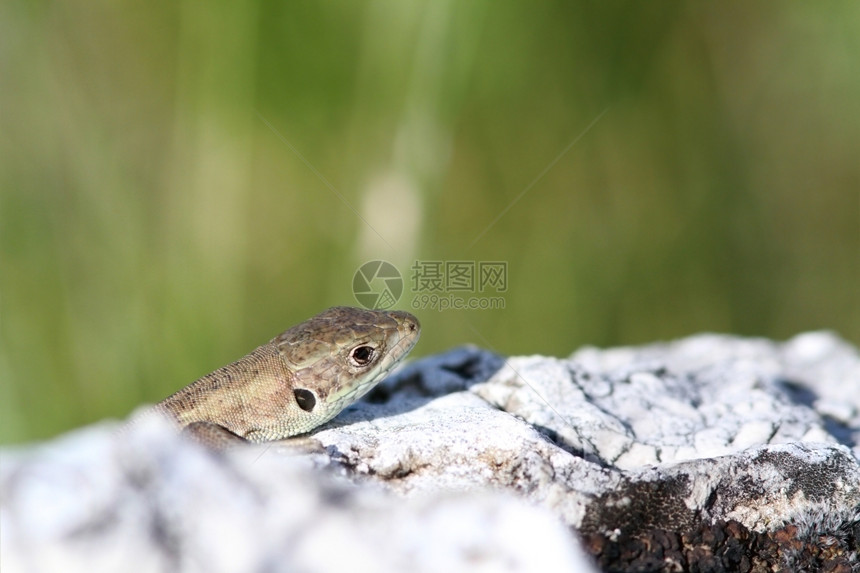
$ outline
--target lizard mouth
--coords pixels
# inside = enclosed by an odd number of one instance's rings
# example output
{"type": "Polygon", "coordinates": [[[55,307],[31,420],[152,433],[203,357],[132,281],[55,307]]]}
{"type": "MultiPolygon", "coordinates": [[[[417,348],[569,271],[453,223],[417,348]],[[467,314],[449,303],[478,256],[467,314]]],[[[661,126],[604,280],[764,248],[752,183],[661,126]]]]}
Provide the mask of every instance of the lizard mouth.
{"type": "Polygon", "coordinates": [[[420,323],[416,317],[406,311],[390,311],[386,313],[397,322],[396,333],[391,334],[393,340],[386,355],[382,360],[376,372],[366,383],[362,384],[361,393],[355,398],[357,399],[378,382],[385,378],[388,374],[411,350],[417,343],[420,336],[420,323]]]}
{"type": "Polygon", "coordinates": [[[389,368],[398,362],[408,354],[418,341],[420,334],[420,323],[416,317],[409,313],[404,311],[392,311],[388,314],[397,321],[397,330],[399,338],[392,347],[391,357],[394,361],[389,368]]]}

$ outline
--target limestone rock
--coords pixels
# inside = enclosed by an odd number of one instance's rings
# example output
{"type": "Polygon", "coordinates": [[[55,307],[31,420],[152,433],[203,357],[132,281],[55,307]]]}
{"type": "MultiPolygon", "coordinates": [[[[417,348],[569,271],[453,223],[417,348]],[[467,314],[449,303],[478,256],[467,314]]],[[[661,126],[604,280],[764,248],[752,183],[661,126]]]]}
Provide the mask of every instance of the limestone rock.
{"type": "Polygon", "coordinates": [[[608,569],[772,570],[782,567],[847,571],[860,568],[860,362],[857,350],[831,333],[806,333],[784,343],[704,334],[665,344],[602,350],[586,347],[563,359],[539,356],[504,358],[476,348],[461,348],[409,364],[323,428],[306,437],[215,455],[178,437],[160,422],[148,421],[119,433],[98,426],[37,447],[2,451],[2,570],[115,570],[131,559],[138,571],[200,570],[369,571],[485,571],[592,570],[576,542],[580,535],[599,566],[608,569]]]}
{"type": "Polygon", "coordinates": [[[24,451],[3,451],[0,567],[4,572],[234,572],[239,571],[371,573],[505,571],[540,573],[558,567],[570,571],[592,571],[593,567],[570,534],[550,513],[508,496],[492,492],[448,493],[406,502],[374,487],[357,487],[343,479],[313,469],[305,458],[275,454],[267,446],[251,446],[216,454],[184,439],[165,423],[149,416],[121,433],[109,425],[95,426],[24,451]]]}

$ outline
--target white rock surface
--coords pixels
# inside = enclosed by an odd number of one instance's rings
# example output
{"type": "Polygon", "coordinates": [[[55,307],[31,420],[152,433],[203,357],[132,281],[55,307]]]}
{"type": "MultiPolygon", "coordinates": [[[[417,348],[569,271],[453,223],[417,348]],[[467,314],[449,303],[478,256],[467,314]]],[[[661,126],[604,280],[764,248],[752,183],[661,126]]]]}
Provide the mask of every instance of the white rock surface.
{"type": "Polygon", "coordinates": [[[412,363],[311,437],[216,456],[180,439],[155,421],[140,424],[119,435],[103,427],[92,428],[31,449],[2,452],[0,530],[3,571],[114,571],[131,562],[137,571],[343,571],[485,571],[592,570],[561,521],[585,533],[635,534],[657,528],[681,531],[719,519],[734,519],[757,531],[772,530],[791,520],[811,535],[860,523],[860,357],[854,348],[829,333],[807,333],[784,343],[703,334],[668,344],[601,350],[585,347],[564,360],[537,356],[504,359],[479,349],[463,348],[412,363]]]}
{"type": "Polygon", "coordinates": [[[765,340],[709,335],[696,336],[670,344],[604,350],[582,349],[567,359],[521,356],[504,360],[489,353],[465,348],[415,363],[387,382],[369,398],[375,402],[345,411],[330,427],[314,434],[331,460],[403,494],[488,487],[510,491],[551,509],[566,522],[586,532],[637,532],[657,526],[680,530],[701,520],[734,519],[757,531],[822,513],[838,515],[837,521],[860,518],[860,418],[855,413],[860,396],[860,359],[856,350],[829,333],[809,333],[781,345],[765,340]],[[855,414],[840,425],[815,408],[823,396],[833,396],[837,387],[855,414]]]}
{"type": "Polygon", "coordinates": [[[492,492],[448,493],[406,502],[371,486],[357,487],[346,480],[313,469],[306,458],[277,454],[267,447],[249,447],[217,455],[181,438],[166,424],[150,417],[120,434],[109,424],[85,429],[36,448],[18,452],[3,451],[0,567],[3,572],[236,572],[240,571],[385,573],[420,572],[495,572],[594,571],[568,530],[549,513],[510,496],[492,492]]]}

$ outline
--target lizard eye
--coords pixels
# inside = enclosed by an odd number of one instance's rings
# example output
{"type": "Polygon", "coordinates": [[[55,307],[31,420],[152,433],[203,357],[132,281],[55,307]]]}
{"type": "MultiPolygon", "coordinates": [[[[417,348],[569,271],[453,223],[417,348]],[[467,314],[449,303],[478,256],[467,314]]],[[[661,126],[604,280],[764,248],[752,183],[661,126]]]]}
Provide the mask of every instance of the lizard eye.
{"type": "Polygon", "coordinates": [[[295,399],[301,409],[307,412],[311,412],[314,408],[316,404],[316,398],[312,392],[306,389],[297,389],[293,391],[295,399]]]}
{"type": "Polygon", "coordinates": [[[352,363],[356,366],[365,366],[373,360],[375,355],[375,350],[373,347],[366,345],[361,345],[351,350],[349,357],[352,363]]]}

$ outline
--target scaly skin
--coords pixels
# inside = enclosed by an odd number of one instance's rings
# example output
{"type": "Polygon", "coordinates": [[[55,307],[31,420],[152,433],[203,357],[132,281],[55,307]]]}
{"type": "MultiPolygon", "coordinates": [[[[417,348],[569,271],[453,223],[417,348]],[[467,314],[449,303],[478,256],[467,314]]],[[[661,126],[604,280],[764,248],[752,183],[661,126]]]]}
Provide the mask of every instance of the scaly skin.
{"type": "Polygon", "coordinates": [[[346,307],[333,307],[288,330],[244,357],[201,378],[157,404],[156,408],[179,424],[193,437],[209,445],[219,447],[243,440],[258,442],[277,440],[308,432],[328,421],[367,392],[380,381],[408,354],[419,338],[420,324],[415,317],[405,311],[375,311],[346,307]]]}

